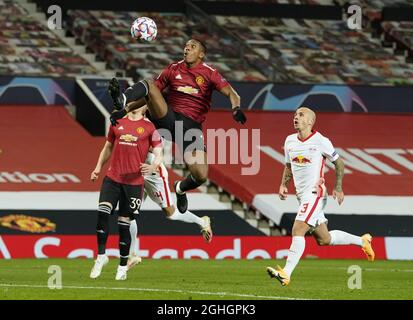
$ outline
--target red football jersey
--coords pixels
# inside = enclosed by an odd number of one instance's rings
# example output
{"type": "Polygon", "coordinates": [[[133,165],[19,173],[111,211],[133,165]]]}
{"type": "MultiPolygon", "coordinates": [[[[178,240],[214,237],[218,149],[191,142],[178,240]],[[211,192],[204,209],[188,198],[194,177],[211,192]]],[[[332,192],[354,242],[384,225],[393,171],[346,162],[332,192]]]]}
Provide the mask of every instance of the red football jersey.
{"type": "Polygon", "coordinates": [[[213,89],[220,90],[229,84],[226,79],[222,77],[218,71],[205,63],[201,63],[189,69],[183,60],[179,62],[171,64],[165,69],[162,72],[155,81],[156,84],[161,91],[168,87],[169,90],[167,100],[168,105],[172,107],[175,112],[178,112],[189,118],[199,123],[203,123],[211,106],[211,100],[213,89]]]}
{"type": "Polygon", "coordinates": [[[152,122],[146,119],[134,121],[126,117],[117,121],[120,123],[115,127],[110,126],[107,141],[111,142],[114,146],[109,168],[106,175],[111,179],[119,183],[131,185],[136,185],[143,184],[144,180],[140,170],[140,164],[145,162],[150,147],[158,147],[161,143],[161,138],[152,122]]]}

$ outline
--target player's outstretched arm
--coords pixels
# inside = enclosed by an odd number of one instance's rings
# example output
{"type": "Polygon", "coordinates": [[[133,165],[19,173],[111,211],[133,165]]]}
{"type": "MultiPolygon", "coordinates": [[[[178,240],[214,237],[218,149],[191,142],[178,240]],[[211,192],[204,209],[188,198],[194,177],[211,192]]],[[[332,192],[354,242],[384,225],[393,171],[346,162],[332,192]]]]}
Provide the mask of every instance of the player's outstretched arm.
{"type": "Polygon", "coordinates": [[[224,87],[219,91],[223,94],[229,98],[231,103],[233,115],[234,120],[242,124],[244,124],[245,123],[247,119],[245,115],[240,108],[241,100],[241,99],[237,92],[235,91],[231,85],[229,85],[224,87]]]}
{"type": "Polygon", "coordinates": [[[283,174],[280,187],[279,188],[279,196],[281,200],[285,200],[287,197],[288,191],[288,187],[287,187],[293,176],[290,163],[286,163],[283,174]]]}
{"type": "Polygon", "coordinates": [[[91,180],[94,181],[98,179],[101,170],[104,165],[110,157],[112,153],[113,149],[113,145],[111,142],[107,141],[106,142],[100,153],[95,169],[92,171],[91,176],[91,180]]]}
{"type": "Polygon", "coordinates": [[[337,160],[332,163],[335,165],[336,179],[336,181],[333,192],[333,199],[337,199],[338,205],[339,203],[340,206],[344,199],[344,193],[342,187],[342,182],[344,174],[344,163],[342,159],[338,158],[337,160]]]}

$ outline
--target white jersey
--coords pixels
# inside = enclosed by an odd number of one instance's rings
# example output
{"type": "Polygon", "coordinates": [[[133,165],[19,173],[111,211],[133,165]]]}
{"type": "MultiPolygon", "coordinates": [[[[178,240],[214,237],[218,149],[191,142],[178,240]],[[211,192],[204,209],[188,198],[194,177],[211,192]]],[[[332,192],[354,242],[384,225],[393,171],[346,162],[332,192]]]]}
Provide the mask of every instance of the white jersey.
{"type": "Polygon", "coordinates": [[[324,171],[325,159],[327,158],[331,161],[337,160],[339,156],[335,150],[330,140],[318,132],[314,131],[306,140],[300,140],[297,133],[288,136],[285,141],[284,147],[285,155],[285,162],[291,164],[292,172],[298,198],[306,197],[312,194],[317,194],[318,197],[326,196],[326,188],[324,182],[324,171]]]}

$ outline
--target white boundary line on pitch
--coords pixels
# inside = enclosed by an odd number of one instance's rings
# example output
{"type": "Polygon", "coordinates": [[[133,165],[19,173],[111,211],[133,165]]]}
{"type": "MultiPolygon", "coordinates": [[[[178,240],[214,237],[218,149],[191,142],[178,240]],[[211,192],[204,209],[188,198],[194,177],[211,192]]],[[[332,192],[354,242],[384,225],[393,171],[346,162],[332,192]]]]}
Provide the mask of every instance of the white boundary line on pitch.
{"type": "MultiPolygon", "coordinates": [[[[253,298],[285,300],[318,300],[320,299],[302,298],[297,298],[277,296],[266,296],[247,294],[243,294],[224,292],[208,292],[198,291],[184,290],[168,289],[146,288],[138,288],[116,287],[102,287],[88,286],[90,287],[82,286],[62,286],[62,289],[81,289],[114,290],[136,291],[153,292],[180,293],[181,294],[196,294],[205,295],[228,296],[248,298],[253,298]]],[[[8,284],[0,283],[0,287],[16,287],[39,288],[48,288],[48,286],[42,285],[15,284],[8,284]]]]}

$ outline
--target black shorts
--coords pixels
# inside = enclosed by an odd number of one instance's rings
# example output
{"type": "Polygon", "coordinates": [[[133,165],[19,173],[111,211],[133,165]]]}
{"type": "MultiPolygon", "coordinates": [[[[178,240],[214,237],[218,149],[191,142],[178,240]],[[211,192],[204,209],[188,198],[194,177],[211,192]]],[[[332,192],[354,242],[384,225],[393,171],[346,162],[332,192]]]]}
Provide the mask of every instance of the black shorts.
{"type": "Polygon", "coordinates": [[[155,119],[149,118],[153,123],[163,137],[168,140],[171,140],[178,145],[182,153],[195,150],[206,151],[202,130],[202,125],[178,112],[173,111],[171,107],[168,106],[168,110],[166,115],[159,119],[155,119]],[[162,129],[169,130],[165,133],[162,129]]]}
{"type": "Polygon", "coordinates": [[[107,202],[111,203],[113,210],[112,208],[112,215],[119,201],[119,216],[133,218],[135,210],[139,210],[142,202],[143,190],[143,185],[132,185],[122,184],[115,181],[106,176],[104,177],[102,184],[99,199],[99,203],[103,202],[107,202]]]}

